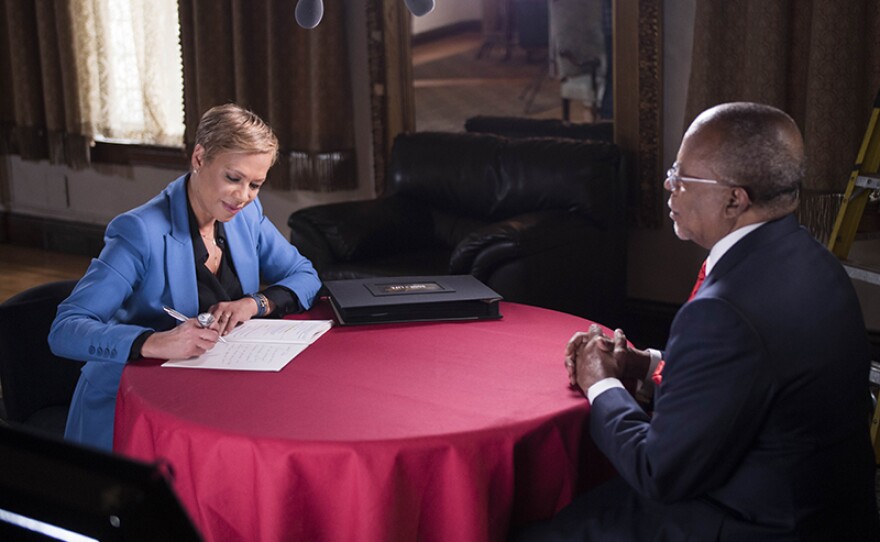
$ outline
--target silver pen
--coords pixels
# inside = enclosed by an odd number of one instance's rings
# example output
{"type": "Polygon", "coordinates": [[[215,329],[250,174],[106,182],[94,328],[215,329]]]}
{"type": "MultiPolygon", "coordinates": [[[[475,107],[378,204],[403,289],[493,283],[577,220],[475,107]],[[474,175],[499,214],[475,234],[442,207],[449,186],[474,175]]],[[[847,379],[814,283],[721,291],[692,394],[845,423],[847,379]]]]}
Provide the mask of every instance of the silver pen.
{"type": "MultiPolygon", "coordinates": [[[[213,314],[207,313],[200,313],[196,318],[199,325],[203,328],[207,328],[213,323],[214,319],[213,314]]],[[[189,318],[172,308],[167,306],[163,306],[163,310],[169,315],[180,322],[186,322],[189,318]]],[[[221,335],[218,340],[225,343],[227,342],[221,335]]]]}

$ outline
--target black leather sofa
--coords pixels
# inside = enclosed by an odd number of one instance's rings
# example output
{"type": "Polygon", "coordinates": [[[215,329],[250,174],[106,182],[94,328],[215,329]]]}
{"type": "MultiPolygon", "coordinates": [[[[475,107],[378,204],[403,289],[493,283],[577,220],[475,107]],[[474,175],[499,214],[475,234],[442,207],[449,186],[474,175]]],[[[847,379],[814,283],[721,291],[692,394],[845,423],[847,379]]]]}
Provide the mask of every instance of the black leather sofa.
{"type": "Polygon", "coordinates": [[[550,137],[613,142],[613,122],[583,123],[570,122],[558,119],[542,119],[522,117],[484,116],[480,115],[468,118],[465,122],[464,127],[466,132],[494,134],[510,138],[539,137],[550,137]]]}
{"type": "Polygon", "coordinates": [[[621,153],[613,143],[553,138],[509,139],[493,135],[469,133],[415,133],[397,136],[388,169],[386,194],[376,199],[328,204],[298,210],[290,215],[291,242],[311,259],[323,280],[384,276],[472,274],[508,300],[577,314],[608,325],[621,325],[625,297],[626,253],[625,184],[621,178],[621,153]]]}

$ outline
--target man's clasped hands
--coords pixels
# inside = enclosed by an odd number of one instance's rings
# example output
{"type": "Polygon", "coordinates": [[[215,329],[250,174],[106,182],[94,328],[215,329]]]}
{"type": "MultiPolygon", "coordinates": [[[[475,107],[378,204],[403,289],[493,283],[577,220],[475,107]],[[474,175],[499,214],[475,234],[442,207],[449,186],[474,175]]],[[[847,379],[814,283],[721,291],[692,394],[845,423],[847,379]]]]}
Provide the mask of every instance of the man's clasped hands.
{"type": "Polygon", "coordinates": [[[616,329],[610,338],[598,324],[592,324],[587,332],[576,332],[565,346],[565,365],[571,387],[579,387],[584,394],[594,383],[607,378],[616,378],[620,380],[634,379],[639,381],[645,379],[651,362],[650,354],[646,351],[636,349],[630,346],[622,329],[616,329]]]}

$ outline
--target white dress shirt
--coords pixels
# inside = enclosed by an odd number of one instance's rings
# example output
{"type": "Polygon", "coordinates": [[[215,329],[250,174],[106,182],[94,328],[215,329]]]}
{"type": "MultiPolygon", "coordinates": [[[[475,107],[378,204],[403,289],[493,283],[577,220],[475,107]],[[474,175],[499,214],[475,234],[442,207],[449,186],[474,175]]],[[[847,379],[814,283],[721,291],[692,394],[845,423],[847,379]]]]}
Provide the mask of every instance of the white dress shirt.
{"type": "MultiPolygon", "coordinates": [[[[711,249],[706,261],[705,277],[708,277],[716,262],[733,246],[749,233],[767,222],[763,221],[747,225],[735,230],[716,242],[711,249]]],[[[644,398],[650,398],[653,394],[653,382],[652,377],[662,357],[661,351],[651,348],[647,349],[651,359],[646,378],[642,381],[639,391],[639,395],[644,398]]],[[[586,395],[591,404],[595,398],[608,389],[624,387],[618,378],[609,377],[598,381],[588,388],[586,395]]]]}

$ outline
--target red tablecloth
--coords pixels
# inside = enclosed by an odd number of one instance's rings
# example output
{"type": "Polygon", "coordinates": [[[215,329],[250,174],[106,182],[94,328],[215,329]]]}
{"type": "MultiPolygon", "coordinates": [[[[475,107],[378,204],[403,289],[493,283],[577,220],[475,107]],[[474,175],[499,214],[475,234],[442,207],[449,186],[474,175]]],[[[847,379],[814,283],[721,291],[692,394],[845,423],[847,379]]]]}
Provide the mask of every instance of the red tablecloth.
{"type": "MultiPolygon", "coordinates": [[[[260,373],[159,367],[155,362],[129,364],[124,371],[117,400],[115,451],[143,460],[168,462],[173,472],[175,491],[207,541],[331,540],[336,541],[467,541],[504,540],[511,525],[549,516],[568,503],[578,491],[608,476],[608,464],[590,444],[585,420],[589,404],[577,393],[569,390],[562,361],[565,343],[575,331],[588,329],[589,322],[576,316],[504,302],[501,321],[395,324],[333,328],[279,372],[260,373]]],[[[327,318],[326,305],[305,314],[305,318],[327,318]]]]}

